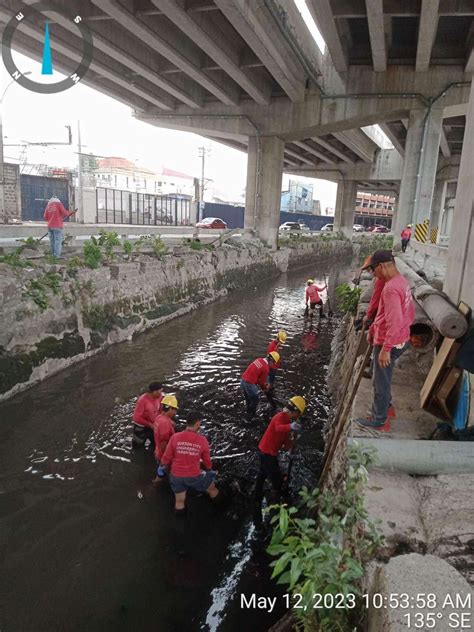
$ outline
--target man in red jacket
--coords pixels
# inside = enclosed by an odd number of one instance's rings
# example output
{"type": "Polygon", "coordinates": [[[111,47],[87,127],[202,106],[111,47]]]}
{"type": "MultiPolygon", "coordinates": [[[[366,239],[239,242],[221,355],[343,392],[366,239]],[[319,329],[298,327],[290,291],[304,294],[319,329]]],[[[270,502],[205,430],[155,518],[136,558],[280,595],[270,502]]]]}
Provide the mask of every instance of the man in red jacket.
{"type": "Polygon", "coordinates": [[[368,419],[357,419],[358,424],[385,432],[390,431],[389,409],[391,405],[391,383],[394,366],[398,359],[408,347],[410,336],[410,327],[414,318],[415,310],[410,287],[407,281],[399,272],[395,264],[393,254],[387,250],[378,250],[372,256],[367,268],[371,269],[377,279],[385,281],[381,294],[376,317],[368,332],[368,342],[374,345],[374,367],[373,372],[374,398],[372,408],[372,416],[368,419]]]}
{"type": "Polygon", "coordinates": [[[276,372],[281,366],[281,354],[280,352],[281,346],[285,344],[287,339],[287,335],[285,331],[281,330],[278,333],[275,339],[270,342],[267,348],[267,354],[275,351],[280,354],[280,359],[276,364],[275,362],[275,367],[270,369],[269,372],[268,381],[270,388],[273,388],[276,376],[276,372]]]}
{"type": "Polygon", "coordinates": [[[272,502],[277,502],[280,496],[283,479],[278,460],[278,453],[282,448],[291,449],[293,444],[290,433],[299,431],[302,427],[296,420],[304,413],[306,406],[305,400],[300,396],[294,396],[288,402],[282,412],[276,414],[270,422],[258,446],[260,468],[255,487],[255,497],[259,504],[262,500],[265,480],[270,479],[272,490],[272,502]]]}
{"type": "Polygon", "coordinates": [[[155,458],[159,465],[166,448],[171,437],[175,432],[175,423],[174,418],[178,409],[178,403],[176,397],[173,395],[166,395],[161,401],[161,412],[155,417],[154,426],[155,458]]]}
{"type": "Polygon", "coordinates": [[[244,394],[246,402],[246,417],[250,422],[255,415],[258,405],[260,394],[260,390],[268,391],[269,387],[268,378],[270,370],[275,368],[280,360],[279,352],[273,351],[268,354],[266,358],[258,358],[251,363],[244,372],[241,377],[241,388],[244,394]]]}
{"type": "Polygon", "coordinates": [[[63,228],[63,222],[64,218],[74,215],[77,211],[77,209],[73,211],[67,211],[61,202],[58,197],[52,197],[47,204],[44,214],[44,218],[47,222],[52,257],[60,258],[62,250],[63,228]]]}
{"type": "Polygon", "coordinates": [[[407,224],[405,228],[401,231],[401,238],[402,252],[406,252],[407,247],[411,238],[412,232],[411,228],[412,226],[411,224],[407,224]]]}
{"type": "Polygon", "coordinates": [[[202,416],[198,411],[190,411],[187,416],[186,423],[186,430],[175,434],[170,439],[157,471],[159,477],[165,476],[166,469],[170,469],[169,479],[171,488],[175,494],[175,513],[183,516],[185,509],[186,492],[189,488],[199,492],[206,492],[215,502],[219,495],[219,491],[214,483],[216,473],[212,469],[209,444],[206,438],[199,433],[202,416]],[[206,471],[201,471],[201,462],[206,471]]]}
{"type": "Polygon", "coordinates": [[[135,447],[142,447],[147,439],[154,445],[154,422],[161,409],[161,402],[163,398],[162,390],[164,386],[158,382],[152,382],[148,388],[148,392],[141,395],[137,402],[133,415],[133,430],[132,445],[135,447]]]}
{"type": "Polygon", "coordinates": [[[315,308],[317,306],[319,306],[320,312],[320,317],[324,317],[323,310],[323,303],[319,293],[326,289],[326,284],[322,287],[315,285],[313,279],[308,279],[305,294],[306,310],[309,304],[309,314],[311,318],[313,317],[315,308]]]}

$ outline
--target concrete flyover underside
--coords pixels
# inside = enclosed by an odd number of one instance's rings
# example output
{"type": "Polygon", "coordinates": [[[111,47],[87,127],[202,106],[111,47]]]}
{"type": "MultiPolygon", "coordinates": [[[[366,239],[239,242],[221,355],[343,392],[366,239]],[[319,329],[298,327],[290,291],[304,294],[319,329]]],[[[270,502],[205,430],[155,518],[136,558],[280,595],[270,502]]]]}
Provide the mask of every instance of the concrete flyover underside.
{"type": "MultiPolygon", "coordinates": [[[[195,132],[249,153],[245,225],[270,245],[276,246],[281,171],[328,178],[341,183],[336,224],[348,231],[351,224],[350,203],[357,186],[397,192],[398,213],[394,223],[397,230],[406,222],[440,221],[448,183],[457,178],[467,160],[466,145],[473,141],[469,131],[471,75],[474,68],[473,41],[474,1],[422,0],[407,3],[390,0],[307,0],[308,7],[327,45],[324,53],[319,50],[293,0],[51,0],[47,13],[33,13],[17,30],[14,47],[36,59],[41,53],[45,18],[50,22],[51,38],[56,67],[66,73],[73,72],[83,51],[75,24],[61,13],[78,14],[92,31],[95,57],[83,82],[132,107],[136,118],[160,127],[195,132]],[[386,151],[364,127],[379,123],[395,148],[386,151]]],[[[3,25],[31,1],[0,0],[0,19],[3,25]]],[[[463,210],[454,210],[470,226],[472,207],[461,190],[470,188],[460,175],[457,199],[463,199],[463,210]]]]}

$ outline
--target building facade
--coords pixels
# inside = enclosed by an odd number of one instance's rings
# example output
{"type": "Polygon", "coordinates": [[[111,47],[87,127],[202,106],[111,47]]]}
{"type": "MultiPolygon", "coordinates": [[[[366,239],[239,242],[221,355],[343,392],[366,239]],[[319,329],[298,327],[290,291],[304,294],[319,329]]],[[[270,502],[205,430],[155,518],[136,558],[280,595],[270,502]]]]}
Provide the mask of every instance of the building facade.
{"type": "Polygon", "coordinates": [[[318,214],[320,213],[320,201],[313,199],[313,185],[299,182],[300,181],[290,179],[289,181],[288,190],[281,192],[281,201],[280,212],[286,212],[297,213],[301,212],[305,213],[318,214]]]}

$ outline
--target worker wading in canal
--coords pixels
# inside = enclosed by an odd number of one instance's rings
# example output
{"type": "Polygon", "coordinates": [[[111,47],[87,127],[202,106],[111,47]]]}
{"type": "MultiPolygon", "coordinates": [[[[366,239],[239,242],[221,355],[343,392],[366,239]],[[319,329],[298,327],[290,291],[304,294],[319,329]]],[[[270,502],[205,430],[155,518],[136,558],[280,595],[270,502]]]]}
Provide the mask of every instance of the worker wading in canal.
{"type": "Polygon", "coordinates": [[[242,375],[240,384],[246,400],[246,418],[250,421],[254,418],[258,406],[260,395],[260,390],[269,391],[269,384],[268,380],[270,370],[275,368],[280,360],[279,352],[273,351],[268,354],[266,358],[258,358],[249,365],[242,375]]]}
{"type": "MultiPolygon", "coordinates": [[[[175,423],[174,419],[178,409],[178,401],[174,395],[166,395],[161,402],[161,413],[156,417],[154,425],[155,458],[159,466],[169,441],[172,436],[175,432],[175,423]]],[[[156,483],[160,481],[160,477],[156,477],[153,482],[156,483]]]]}
{"type": "Polygon", "coordinates": [[[378,250],[372,256],[369,263],[364,268],[372,271],[376,279],[385,281],[381,293],[375,319],[368,332],[368,343],[374,345],[374,355],[373,378],[374,396],[370,418],[356,420],[360,425],[386,432],[390,431],[389,409],[391,405],[391,383],[393,371],[396,362],[408,347],[410,338],[410,327],[414,319],[415,309],[409,284],[399,272],[395,264],[393,254],[387,250],[378,250]]]}
{"type": "Polygon", "coordinates": [[[171,488],[175,494],[175,513],[182,516],[185,511],[186,494],[188,490],[194,490],[198,492],[207,492],[214,503],[218,503],[222,497],[214,482],[216,472],[212,471],[212,465],[210,457],[210,449],[207,439],[199,433],[202,416],[199,411],[190,411],[187,416],[185,430],[172,435],[157,471],[158,476],[163,477],[169,469],[169,479],[171,488]],[[204,468],[205,472],[201,470],[201,463],[204,468]]]}
{"type": "Polygon", "coordinates": [[[293,440],[290,433],[300,431],[301,427],[296,420],[305,413],[306,401],[302,396],[293,396],[282,411],[273,416],[258,446],[259,464],[259,471],[256,482],[255,491],[255,499],[259,505],[263,501],[265,479],[269,478],[271,485],[271,503],[278,502],[281,492],[284,479],[278,460],[278,453],[283,448],[289,450],[293,447],[293,440]]]}
{"type": "Polygon", "coordinates": [[[319,309],[320,317],[325,317],[325,314],[323,312],[323,302],[318,293],[326,290],[326,284],[322,287],[316,286],[313,279],[308,279],[305,294],[306,311],[309,306],[309,316],[313,318],[315,309],[318,305],[319,309]]]}
{"type": "Polygon", "coordinates": [[[154,445],[154,423],[161,410],[161,402],[163,398],[162,390],[164,386],[159,382],[152,382],[148,388],[148,392],[141,395],[137,402],[133,415],[133,430],[132,443],[133,447],[142,447],[147,439],[154,445]]]}
{"type": "Polygon", "coordinates": [[[269,370],[268,382],[270,389],[273,389],[276,376],[277,370],[281,368],[281,346],[285,344],[287,339],[287,335],[285,331],[279,331],[275,339],[270,342],[267,348],[267,354],[270,354],[272,352],[277,352],[280,356],[279,360],[274,367],[269,370]]]}

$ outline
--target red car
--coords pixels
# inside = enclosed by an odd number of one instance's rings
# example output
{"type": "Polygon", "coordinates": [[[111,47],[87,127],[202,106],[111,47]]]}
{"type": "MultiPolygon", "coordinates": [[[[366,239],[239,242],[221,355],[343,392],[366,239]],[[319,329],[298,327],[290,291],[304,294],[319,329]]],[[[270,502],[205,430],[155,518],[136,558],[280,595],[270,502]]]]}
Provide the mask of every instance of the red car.
{"type": "Polygon", "coordinates": [[[390,229],[385,226],[379,225],[381,226],[375,226],[371,232],[374,234],[379,233],[377,234],[384,233],[389,233],[390,231],[390,229]]]}
{"type": "Polygon", "coordinates": [[[200,228],[215,229],[227,229],[227,225],[224,221],[219,218],[208,217],[203,219],[202,221],[196,223],[196,227],[200,228]]]}

